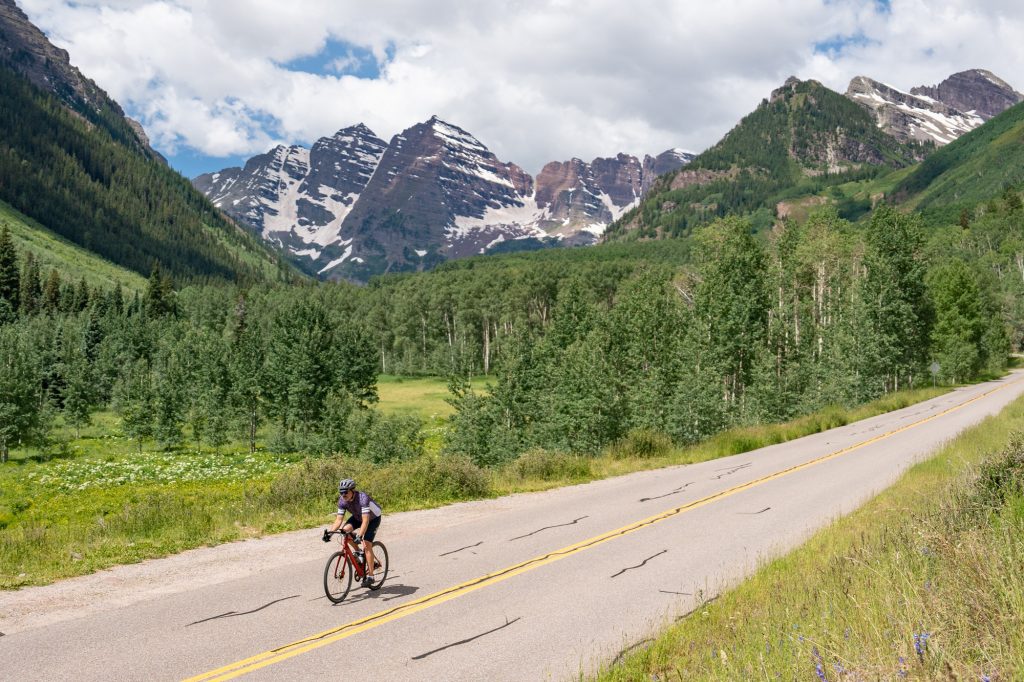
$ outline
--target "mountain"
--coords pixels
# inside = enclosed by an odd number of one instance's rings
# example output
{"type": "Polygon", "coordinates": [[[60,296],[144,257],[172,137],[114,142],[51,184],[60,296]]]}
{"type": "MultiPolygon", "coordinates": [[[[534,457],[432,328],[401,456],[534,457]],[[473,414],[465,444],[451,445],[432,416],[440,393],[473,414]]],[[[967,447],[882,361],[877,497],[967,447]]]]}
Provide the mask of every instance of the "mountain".
{"type": "Polygon", "coordinates": [[[128,120],[119,105],[70,63],[68,53],[53,46],[11,0],[0,0],[0,200],[52,232],[117,264],[147,276],[155,262],[178,280],[232,279],[261,280],[277,276],[279,263],[266,247],[223,217],[187,180],[169,168],[149,145],[137,124],[128,120]]]}
{"type": "Polygon", "coordinates": [[[219,208],[241,223],[251,228],[264,240],[275,244],[300,257],[316,261],[325,247],[341,242],[341,225],[371,177],[387,146],[364,125],[339,130],[334,136],[321,138],[309,150],[299,146],[279,146],[248,161],[244,168],[231,168],[197,177],[192,183],[219,208]]]}
{"type": "Polygon", "coordinates": [[[646,194],[658,176],[678,169],[696,159],[696,154],[679,148],[672,148],[654,157],[646,155],[643,164],[641,194],[646,194]]]}
{"type": "Polygon", "coordinates": [[[693,156],[678,149],[640,160],[627,154],[585,162],[579,159],[548,163],[535,179],[517,165],[501,161],[470,133],[436,117],[398,133],[387,145],[363,124],[343,129],[331,138],[321,138],[308,150],[301,146],[279,147],[249,160],[243,168],[231,168],[197,177],[192,183],[222,210],[266,240],[284,247],[300,268],[318,277],[362,281],[384,272],[426,269],[450,259],[485,253],[503,243],[521,240],[575,244],[593,243],[609,223],[635,203],[659,173],[678,168],[693,156]]]}
{"type": "Polygon", "coordinates": [[[953,74],[936,86],[920,86],[910,89],[913,95],[932,98],[964,112],[975,113],[986,121],[996,116],[1010,107],[1024,100],[1024,95],[1014,90],[1010,85],[987,70],[975,69],[953,74]]]}
{"type": "Polygon", "coordinates": [[[877,127],[873,116],[852,101],[813,80],[802,81],[791,77],[717,143],[681,169],[660,176],[639,204],[608,229],[606,239],[643,238],[686,235],[697,226],[731,213],[753,214],[756,226],[768,226],[775,218],[779,203],[788,198],[820,192],[823,188],[912,164],[920,153],[920,148],[903,144],[877,127]]]}
{"type": "Polygon", "coordinates": [[[871,112],[881,128],[901,141],[931,143],[941,146],[978,127],[1007,108],[1023,100],[1024,96],[1000,79],[987,71],[975,69],[954,74],[936,86],[912,88],[908,93],[863,76],[854,77],[845,95],[871,112]]]}
{"type": "Polygon", "coordinates": [[[156,158],[163,158],[151,148],[140,124],[127,118],[120,106],[93,82],[70,64],[70,57],[67,52],[51,44],[42,32],[29,21],[13,0],[0,0],[0,63],[15,71],[39,89],[55,96],[70,110],[125,144],[156,158]]]}

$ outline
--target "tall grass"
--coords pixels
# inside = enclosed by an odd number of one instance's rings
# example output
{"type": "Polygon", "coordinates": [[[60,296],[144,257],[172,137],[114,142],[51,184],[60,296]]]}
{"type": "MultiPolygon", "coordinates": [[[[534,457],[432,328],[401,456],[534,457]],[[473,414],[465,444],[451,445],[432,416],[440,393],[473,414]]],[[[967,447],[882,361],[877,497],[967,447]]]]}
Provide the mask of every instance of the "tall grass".
{"type": "Polygon", "coordinates": [[[1019,399],[1001,414],[964,433],[933,458],[915,466],[896,484],[855,513],[820,532],[800,549],[763,567],[754,576],[712,603],[707,603],[659,637],[651,646],[600,674],[599,680],[780,679],[850,680],[915,679],[1024,680],[1024,437],[1012,433],[1024,423],[1024,399],[1019,399]]]}

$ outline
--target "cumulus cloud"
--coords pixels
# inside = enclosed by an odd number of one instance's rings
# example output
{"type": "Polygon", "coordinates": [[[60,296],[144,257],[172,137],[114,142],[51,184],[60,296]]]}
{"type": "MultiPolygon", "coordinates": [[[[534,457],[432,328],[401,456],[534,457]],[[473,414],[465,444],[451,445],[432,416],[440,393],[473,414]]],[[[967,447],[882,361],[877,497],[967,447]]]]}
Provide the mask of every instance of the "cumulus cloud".
{"type": "Polygon", "coordinates": [[[211,156],[259,154],[275,143],[307,143],[347,125],[363,121],[385,139],[434,113],[471,131],[501,157],[535,172],[547,161],[629,152],[642,155],[678,146],[700,151],[715,142],[789,75],[817,79],[842,92],[851,77],[864,74],[902,88],[934,83],[965,68],[988,68],[1013,84],[1024,65],[1024,6],[1013,0],[784,0],[771,3],[743,0],[697,3],[665,0],[625,3],[620,0],[511,0],[488,2],[394,0],[372,3],[324,0],[18,0],[27,13],[59,45],[69,50],[73,61],[143,123],[157,146],[171,154],[186,147],[211,156]],[[342,45],[316,72],[302,72],[295,65],[342,45]],[[373,59],[373,78],[354,75],[373,59]]]}

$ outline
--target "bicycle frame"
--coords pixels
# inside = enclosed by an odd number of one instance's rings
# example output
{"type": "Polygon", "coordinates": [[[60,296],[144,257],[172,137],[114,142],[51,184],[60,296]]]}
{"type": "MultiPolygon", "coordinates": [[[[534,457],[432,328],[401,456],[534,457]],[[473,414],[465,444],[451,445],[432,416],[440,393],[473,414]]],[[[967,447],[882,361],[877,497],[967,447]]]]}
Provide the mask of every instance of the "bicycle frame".
{"type": "Polygon", "coordinates": [[[352,539],[351,534],[345,533],[342,537],[341,543],[344,556],[352,567],[354,572],[354,577],[362,580],[365,576],[364,563],[359,561],[355,555],[353,548],[358,549],[352,539]]]}

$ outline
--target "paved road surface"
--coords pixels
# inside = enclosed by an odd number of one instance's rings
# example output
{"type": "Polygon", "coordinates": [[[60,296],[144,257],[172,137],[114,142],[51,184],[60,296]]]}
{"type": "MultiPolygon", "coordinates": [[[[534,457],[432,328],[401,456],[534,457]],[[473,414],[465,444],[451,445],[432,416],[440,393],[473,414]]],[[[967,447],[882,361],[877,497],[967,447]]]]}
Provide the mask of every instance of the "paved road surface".
{"type": "Polygon", "coordinates": [[[657,629],[751,572],[763,558],[784,552],[839,515],[849,512],[959,431],[996,412],[1024,392],[1024,372],[1001,380],[961,389],[934,400],[814,436],[715,461],[648,472],[558,490],[387,516],[380,532],[392,555],[392,576],[379,592],[356,589],[342,605],[331,605],[322,595],[322,570],[329,548],[319,541],[319,529],[209,548],[0,597],[0,680],[218,680],[241,676],[256,680],[340,679],[348,666],[353,679],[392,680],[564,680],[578,677],[649,637],[657,629]]]}

